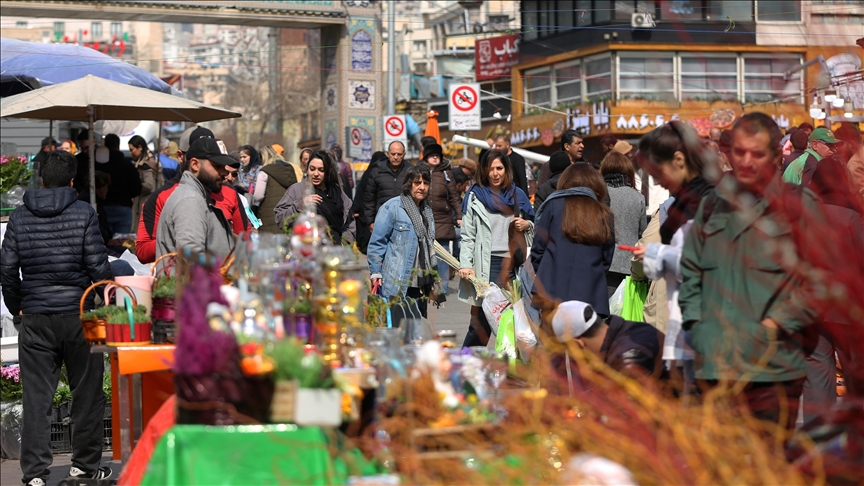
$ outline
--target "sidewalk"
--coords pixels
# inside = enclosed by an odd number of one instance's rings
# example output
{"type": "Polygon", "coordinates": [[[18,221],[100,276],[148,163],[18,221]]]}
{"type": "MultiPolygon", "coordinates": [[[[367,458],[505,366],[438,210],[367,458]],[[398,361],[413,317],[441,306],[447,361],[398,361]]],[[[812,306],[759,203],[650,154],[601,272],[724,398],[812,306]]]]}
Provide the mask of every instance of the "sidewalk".
{"type": "MultiPolygon", "coordinates": [[[[21,485],[22,474],[19,461],[3,459],[0,463],[0,486],[12,486],[21,485]]],[[[58,454],[54,456],[53,464],[49,469],[51,473],[46,485],[49,486],[57,486],[61,480],[65,479],[71,466],[72,457],[71,454],[58,454]]],[[[113,461],[111,451],[105,451],[102,457],[102,465],[110,467],[113,471],[111,479],[115,480],[119,477],[121,470],[121,465],[120,461],[113,461]]]]}

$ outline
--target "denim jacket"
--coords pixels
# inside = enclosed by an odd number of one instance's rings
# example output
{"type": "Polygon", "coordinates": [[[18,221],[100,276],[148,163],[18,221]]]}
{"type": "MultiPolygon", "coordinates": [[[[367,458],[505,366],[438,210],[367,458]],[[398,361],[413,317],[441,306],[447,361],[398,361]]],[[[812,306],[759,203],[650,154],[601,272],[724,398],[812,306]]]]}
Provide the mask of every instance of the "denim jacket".
{"type": "Polygon", "coordinates": [[[411,221],[402,203],[401,198],[397,196],[384,203],[379,210],[374,221],[374,228],[368,245],[367,258],[371,277],[382,277],[382,293],[385,298],[391,298],[406,291],[410,280],[418,249],[418,238],[411,221]]]}

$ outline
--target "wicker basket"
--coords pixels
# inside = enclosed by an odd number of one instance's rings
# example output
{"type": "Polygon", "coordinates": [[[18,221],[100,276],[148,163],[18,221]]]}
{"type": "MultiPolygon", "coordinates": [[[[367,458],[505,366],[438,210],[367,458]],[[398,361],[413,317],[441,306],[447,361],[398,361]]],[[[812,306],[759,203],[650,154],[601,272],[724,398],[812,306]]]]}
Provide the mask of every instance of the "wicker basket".
{"type": "Polygon", "coordinates": [[[79,313],[84,336],[87,341],[92,344],[101,344],[105,343],[107,334],[106,327],[106,320],[102,319],[83,319],[84,308],[87,297],[90,292],[97,287],[104,285],[112,284],[124,290],[127,294],[132,296],[134,305],[138,305],[134,297],[134,293],[127,287],[115,281],[109,280],[103,280],[93,284],[85,290],[80,300],[79,309],[79,313]]]}

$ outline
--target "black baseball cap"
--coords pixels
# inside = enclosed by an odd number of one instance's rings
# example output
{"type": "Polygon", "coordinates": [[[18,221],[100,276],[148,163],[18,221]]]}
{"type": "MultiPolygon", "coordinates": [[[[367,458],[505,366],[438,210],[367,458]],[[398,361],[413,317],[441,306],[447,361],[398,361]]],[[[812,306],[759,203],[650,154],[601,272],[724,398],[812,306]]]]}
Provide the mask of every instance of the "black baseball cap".
{"type": "Polygon", "coordinates": [[[235,166],[239,167],[240,163],[230,156],[224,143],[220,140],[204,137],[194,141],[186,154],[186,160],[190,160],[194,158],[201,160],[206,159],[214,163],[226,166],[235,166]]]}
{"type": "Polygon", "coordinates": [[[216,139],[212,131],[204,127],[198,126],[190,128],[183,132],[178,143],[179,150],[185,153],[189,151],[192,144],[200,138],[206,137],[216,139]]]}

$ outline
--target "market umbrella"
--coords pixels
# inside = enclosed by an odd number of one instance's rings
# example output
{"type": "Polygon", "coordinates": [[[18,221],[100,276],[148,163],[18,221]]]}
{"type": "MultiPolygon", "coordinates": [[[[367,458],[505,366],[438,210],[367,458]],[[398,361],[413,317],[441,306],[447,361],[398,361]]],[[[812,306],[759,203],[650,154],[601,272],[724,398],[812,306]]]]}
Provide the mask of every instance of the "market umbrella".
{"type": "Polygon", "coordinates": [[[440,132],[437,117],[440,114],[434,110],[430,110],[426,113],[427,117],[427,122],[425,130],[424,136],[431,136],[436,139],[436,143],[440,144],[440,132]]]}
{"type": "Polygon", "coordinates": [[[4,96],[16,94],[78,79],[90,74],[113,81],[170,94],[172,88],[157,76],[142,68],[102,53],[90,47],[71,44],[47,44],[21,41],[15,39],[1,38],[0,43],[0,64],[3,68],[0,72],[0,92],[4,96]]]}
{"type": "MultiPolygon", "coordinates": [[[[95,146],[93,124],[96,120],[150,120],[199,122],[240,117],[241,114],[171,95],[107,80],[93,75],[88,75],[79,79],[4,98],[0,102],[0,117],[8,117],[58,120],[85,121],[89,122],[90,143],[89,158],[90,187],[95,187],[95,146]]],[[[91,204],[95,205],[95,191],[91,191],[91,204]]]]}

